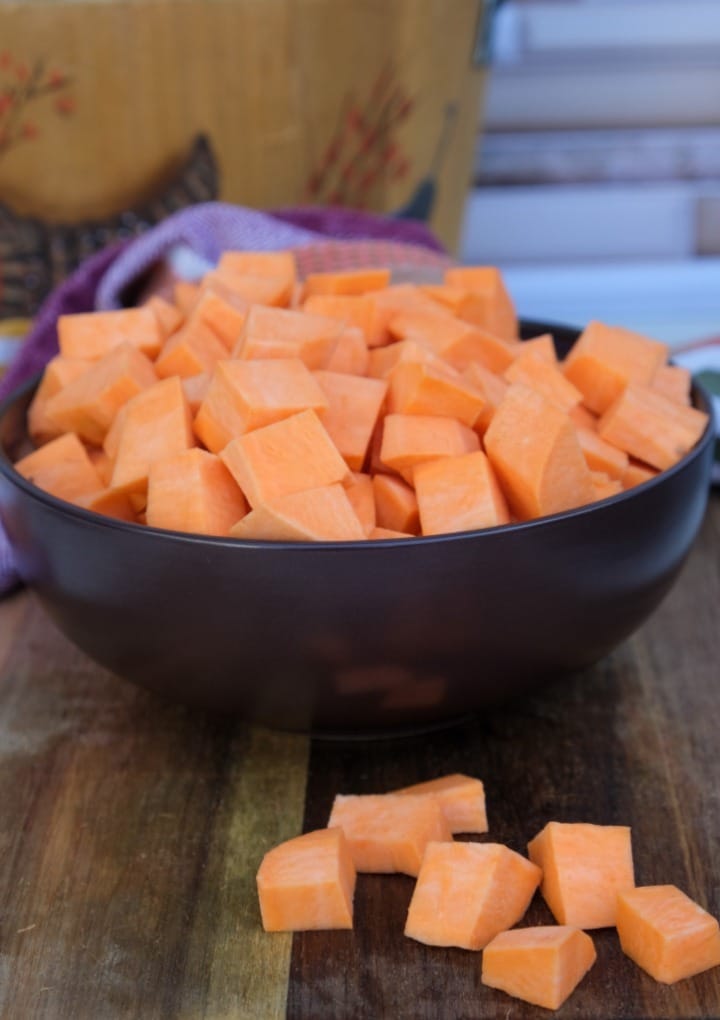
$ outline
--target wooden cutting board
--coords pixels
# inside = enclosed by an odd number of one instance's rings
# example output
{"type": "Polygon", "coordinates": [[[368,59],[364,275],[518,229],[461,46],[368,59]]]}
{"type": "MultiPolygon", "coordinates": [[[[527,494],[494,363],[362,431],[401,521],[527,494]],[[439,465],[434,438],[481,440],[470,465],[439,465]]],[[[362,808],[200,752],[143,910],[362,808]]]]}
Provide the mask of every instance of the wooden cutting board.
{"type": "MultiPolygon", "coordinates": [[[[481,986],[479,954],[425,947],[401,934],[413,880],[400,876],[361,876],[357,884],[354,932],[265,935],[260,928],[254,874],[264,851],[282,839],[325,823],[334,793],[382,791],[455,770],[485,779],[492,839],[520,850],[548,819],[631,824],[638,883],[675,883],[717,916],[720,911],[720,497],[713,495],[699,542],[671,595],[638,634],[597,667],[495,712],[433,734],[372,742],[332,742],[273,732],[165,703],[104,673],[62,638],[31,595],[21,592],[0,605],[0,1017],[9,1020],[180,1020],[246,1018],[308,1020],[527,1018],[550,1015],[481,986]]],[[[656,984],[622,955],[612,930],[595,933],[599,961],[559,1015],[587,1020],[707,1020],[720,1017],[720,968],[671,987],[656,984]]],[[[547,923],[551,916],[538,898],[527,915],[527,923],[547,923]]]]}

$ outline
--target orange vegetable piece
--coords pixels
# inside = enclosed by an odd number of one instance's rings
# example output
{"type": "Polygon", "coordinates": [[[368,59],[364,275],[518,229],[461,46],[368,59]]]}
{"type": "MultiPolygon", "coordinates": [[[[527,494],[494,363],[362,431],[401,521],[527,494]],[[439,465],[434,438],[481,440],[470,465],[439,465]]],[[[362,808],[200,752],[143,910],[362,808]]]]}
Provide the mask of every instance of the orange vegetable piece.
{"type": "Polygon", "coordinates": [[[517,383],[511,386],[497,410],[484,436],[485,450],[496,472],[511,509],[521,521],[555,513],[592,502],[594,497],[591,475],[580,447],[575,428],[568,417],[536,391],[517,383]]]}
{"type": "Polygon", "coordinates": [[[183,316],[187,316],[191,311],[199,297],[201,292],[201,288],[199,283],[183,280],[179,280],[174,284],[173,291],[173,298],[175,305],[183,316]]]}
{"type": "Polygon", "coordinates": [[[109,488],[105,488],[89,494],[78,496],[73,502],[85,509],[106,516],[131,523],[137,523],[137,517],[131,501],[127,494],[115,491],[109,488]]]}
{"type": "Polygon", "coordinates": [[[630,828],[623,826],[606,826],[582,823],[549,822],[528,845],[529,856],[544,872],[540,891],[558,923],[572,925],[585,929],[601,928],[616,925],[617,894],[635,887],[630,828]]]}
{"type": "Polygon", "coordinates": [[[329,371],[364,376],[368,374],[369,358],[369,352],[364,335],[361,330],[356,327],[344,327],[337,340],[334,348],[322,366],[329,371]]]}
{"type": "Polygon", "coordinates": [[[415,467],[413,475],[423,535],[434,535],[499,526],[511,522],[508,506],[489,460],[481,450],[470,453],[433,460],[415,467]]]}
{"type": "Polygon", "coordinates": [[[485,306],[482,325],[490,332],[511,342],[518,338],[518,322],[514,306],[499,269],[491,266],[475,266],[473,267],[453,267],[445,271],[444,280],[446,284],[464,288],[472,292],[483,300],[485,306]]]}
{"type": "Polygon", "coordinates": [[[628,466],[626,470],[622,475],[621,482],[624,489],[628,489],[645,482],[653,478],[658,474],[658,470],[633,459],[630,457],[628,466]]]}
{"type": "Polygon", "coordinates": [[[354,472],[344,481],[344,487],[349,500],[366,534],[368,535],[376,528],[376,511],[373,481],[370,475],[359,472],[354,472]]]}
{"type": "Polygon", "coordinates": [[[248,513],[248,505],[241,491],[225,466],[214,454],[196,448],[157,460],[149,467],[146,519],[148,525],[164,529],[208,535],[227,536],[232,526],[248,513]]]}
{"type": "Polygon", "coordinates": [[[440,457],[456,456],[479,449],[479,439],[474,431],[453,418],[426,415],[387,414],[384,420],[384,429],[380,457],[384,464],[397,471],[413,469],[420,463],[440,457]]]}
{"type": "Polygon", "coordinates": [[[252,508],[291,493],[344,481],[349,473],[348,467],[327,433],[314,410],[309,409],[235,438],[222,450],[221,457],[241,488],[252,508]]]}
{"type": "Polygon", "coordinates": [[[111,484],[112,489],[141,495],[146,492],[150,466],[155,462],[190,449],[194,444],[189,407],[179,378],[175,377],[156,383],[127,403],[118,439],[111,484]]]}
{"type": "Polygon", "coordinates": [[[42,378],[28,409],[28,431],[34,442],[38,445],[60,434],[62,430],[47,417],[46,406],[49,399],[59,392],[71,381],[86,372],[93,362],[82,359],[70,359],[57,355],[49,361],[44,370],[42,378]]]}
{"type": "Polygon", "coordinates": [[[370,347],[373,336],[373,328],[375,320],[375,307],[371,298],[366,295],[311,294],[304,302],[303,309],[306,313],[332,318],[342,322],[345,326],[359,328],[370,347]]]}
{"type": "Polygon", "coordinates": [[[263,929],[270,932],[334,929],[351,929],[353,925],[353,901],[356,878],[356,873],[345,836],[340,828],[328,828],[307,833],[278,845],[265,854],[257,874],[257,884],[263,929]]]}
{"type": "Polygon", "coordinates": [[[414,340],[424,343],[458,370],[464,370],[473,362],[478,361],[494,372],[504,372],[513,361],[515,356],[514,346],[503,339],[464,322],[444,312],[434,311],[407,311],[398,313],[390,321],[389,327],[391,334],[401,340],[414,340]]]}
{"type": "Polygon", "coordinates": [[[203,279],[203,288],[211,287],[227,300],[236,300],[238,310],[244,310],[253,304],[287,307],[292,299],[293,285],[287,277],[253,273],[239,272],[224,265],[207,273],[203,279]]]}
{"type": "Polygon", "coordinates": [[[247,311],[239,309],[210,287],[202,289],[201,293],[187,319],[186,327],[193,328],[196,323],[201,323],[210,328],[223,345],[226,352],[230,352],[237,342],[247,315],[247,311]]]}
{"type": "Polygon", "coordinates": [[[157,378],[152,364],[147,357],[131,344],[123,344],[114,348],[67,384],[45,404],[45,418],[59,430],[76,432],[80,437],[95,445],[102,445],[105,436],[119,408],[131,398],[156,382],[157,378]]]}
{"type": "Polygon", "coordinates": [[[156,316],[160,329],[161,337],[163,341],[166,339],[181,326],[184,317],[182,312],[174,305],[167,301],[162,297],[158,295],[154,295],[145,302],[145,307],[149,308],[156,316]]]}
{"type": "Polygon", "coordinates": [[[479,779],[461,774],[452,774],[391,791],[396,794],[434,797],[439,803],[452,833],[485,833],[488,829],[484,783],[479,779]]]}
{"type": "Polygon", "coordinates": [[[104,486],[109,486],[112,473],[113,465],[112,461],[103,448],[88,446],[86,448],[91,461],[96,468],[104,486]]]}
{"type": "Polygon", "coordinates": [[[705,413],[693,407],[681,405],[648,387],[637,384],[629,384],[598,422],[598,433],[606,441],[633,456],[661,470],[670,467],[691,450],[703,433],[707,425],[708,417],[705,413]]]}
{"type": "Polygon", "coordinates": [[[443,416],[454,418],[472,428],[480,415],[484,405],[484,396],[471,383],[453,370],[443,365],[428,364],[406,361],[396,366],[389,375],[390,385],[388,408],[391,413],[443,416]]]}
{"type": "Polygon", "coordinates": [[[425,850],[429,842],[451,840],[451,834],[439,804],[431,798],[391,794],[377,795],[336,795],[327,825],[343,828],[357,872],[382,873],[399,872],[414,876],[418,875],[425,850]]]}
{"type": "Polygon", "coordinates": [[[306,314],[298,311],[256,305],[249,310],[246,321],[233,352],[233,357],[246,359],[259,357],[264,352],[267,357],[268,346],[273,345],[277,353],[271,356],[297,357],[310,368],[318,368],[323,366],[334,350],[342,331],[342,327],[337,320],[326,316],[306,314]]]}
{"type": "Polygon", "coordinates": [[[552,335],[548,333],[523,341],[515,350],[518,355],[531,352],[537,356],[550,363],[556,365],[558,364],[558,358],[552,335]]]}
{"type": "Polygon", "coordinates": [[[668,364],[661,364],[657,370],[651,381],[651,388],[673,401],[682,405],[690,405],[692,377],[688,369],[678,365],[668,364]]]}
{"type": "Polygon", "coordinates": [[[211,372],[218,361],[227,357],[227,348],[212,329],[201,319],[190,318],[165,344],[155,363],[155,370],[160,378],[169,378],[175,375],[182,377],[192,376],[205,372],[211,372]]]}
{"type": "Polygon", "coordinates": [[[591,473],[594,492],[594,497],[596,501],[611,497],[623,491],[623,486],[619,479],[610,477],[608,474],[598,471],[592,471],[591,473]]]}
{"type": "Polygon", "coordinates": [[[390,283],[390,269],[378,268],[369,268],[332,272],[311,273],[307,276],[304,283],[304,293],[306,297],[319,294],[328,295],[362,295],[368,292],[383,289],[390,283]]]}
{"type": "Polygon", "coordinates": [[[351,469],[359,471],[364,463],[372,434],[384,402],[388,387],[384,380],[366,378],[320,370],[312,374],[327,399],[327,408],[319,412],[324,426],[331,438],[351,469]]]}
{"type": "Polygon", "coordinates": [[[502,844],[466,842],[431,842],[427,846],[410,904],[405,929],[405,935],[427,945],[452,946],[473,950],[483,949],[496,935],[516,924],[525,913],[541,878],[540,869],[522,856],[502,844]]]}
{"type": "Polygon", "coordinates": [[[182,378],[181,380],[184,392],[192,414],[196,415],[202,403],[206,396],[212,376],[207,371],[196,375],[182,378]]]}
{"type": "Polygon", "coordinates": [[[376,474],[372,480],[375,503],[377,525],[388,530],[417,535],[420,529],[419,512],[417,498],[412,487],[400,479],[384,474],[376,474]]]}
{"type": "Polygon", "coordinates": [[[667,360],[668,346],[631,331],[592,320],[586,327],[563,362],[563,373],[583,395],[585,405],[593,412],[601,414],[616,400],[629,383],[650,384],[658,368],[667,360]]]}
{"type": "Polygon", "coordinates": [[[590,411],[582,405],[579,405],[571,408],[568,412],[568,416],[576,426],[588,429],[592,431],[596,431],[599,419],[597,415],[590,411]]]}
{"type": "Polygon", "coordinates": [[[15,463],[15,470],[26,479],[38,487],[58,498],[74,503],[82,496],[97,492],[103,488],[103,482],[80,439],[71,431],[50,441],[39,449],[27,455],[15,463]]]}
{"type": "Polygon", "coordinates": [[[509,383],[520,382],[536,390],[562,411],[566,413],[582,402],[582,393],[568,381],[557,366],[531,349],[520,354],[505,371],[504,376],[509,383]]]}
{"type": "Polygon", "coordinates": [[[369,540],[390,540],[416,537],[411,534],[380,527],[374,527],[368,535],[369,540]]]}
{"type": "Polygon", "coordinates": [[[271,252],[241,251],[228,250],[221,255],[217,268],[221,273],[228,272],[235,276],[240,275],[249,275],[257,277],[268,277],[278,280],[282,280],[287,287],[292,288],[296,282],[296,264],[294,254],[290,251],[275,251],[271,252]]]}
{"type": "Polygon", "coordinates": [[[405,340],[369,350],[367,375],[378,378],[387,378],[397,366],[408,362],[434,364],[449,368],[448,363],[434,353],[432,349],[424,343],[413,340],[405,340]]]}
{"type": "Polygon", "coordinates": [[[437,284],[433,285],[424,285],[420,287],[421,292],[456,317],[473,324],[482,327],[486,321],[486,303],[481,296],[465,288],[448,284],[437,284]]]}
{"type": "Polygon", "coordinates": [[[235,538],[274,541],[365,541],[366,535],[342,485],[336,484],[298,491],[276,497],[258,505],[231,529],[231,533],[235,538]]]}
{"type": "Polygon", "coordinates": [[[510,385],[502,377],[491,371],[478,361],[468,366],[464,373],[464,377],[468,380],[483,397],[483,406],[474,426],[480,435],[484,435],[497,408],[503,400],[510,385]]]}
{"type": "Polygon", "coordinates": [[[635,887],[618,895],[617,929],[623,951],[656,980],[666,984],[671,984],[720,965],[720,930],[718,921],[674,885],[635,887]]]}
{"type": "Polygon", "coordinates": [[[500,933],[484,948],[481,980],[484,985],[501,990],[514,997],[544,1008],[556,1010],[566,1001],[598,958],[592,939],[584,932],[573,926],[544,926],[517,929],[500,933]]]}
{"type": "Polygon", "coordinates": [[[372,300],[373,314],[371,332],[368,338],[368,345],[373,348],[390,343],[392,338],[389,329],[389,323],[401,311],[423,311],[438,312],[438,304],[423,293],[421,287],[413,284],[393,284],[383,290],[377,291],[367,296],[372,300]]]}
{"type": "Polygon", "coordinates": [[[194,427],[197,435],[211,452],[218,453],[235,437],[311,408],[317,411],[326,411],[328,401],[318,383],[304,363],[298,358],[250,361],[223,360],[217,364],[206,393],[195,418],[194,427]]]}
{"type": "Polygon", "coordinates": [[[96,360],[103,358],[115,347],[129,343],[150,358],[154,358],[159,352],[163,340],[158,319],[153,310],[145,306],[115,311],[79,313],[59,316],[57,326],[60,352],[65,358],[96,360]]]}
{"type": "Polygon", "coordinates": [[[577,428],[578,440],[587,464],[592,471],[604,472],[612,478],[621,479],[627,470],[629,462],[628,454],[605,441],[596,431],[581,426],[577,428]]]}

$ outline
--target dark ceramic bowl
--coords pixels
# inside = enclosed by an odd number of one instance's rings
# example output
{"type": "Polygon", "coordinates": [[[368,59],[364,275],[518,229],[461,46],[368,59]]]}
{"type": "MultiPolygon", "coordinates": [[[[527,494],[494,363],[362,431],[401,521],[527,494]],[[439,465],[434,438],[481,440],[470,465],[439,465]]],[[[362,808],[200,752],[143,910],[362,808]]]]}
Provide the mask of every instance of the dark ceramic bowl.
{"type": "MultiPolygon", "coordinates": [[[[706,505],[713,448],[712,422],[695,449],[676,466],[634,490],[589,506],[527,523],[462,534],[375,543],[284,544],[196,537],[118,522],[79,509],[39,491],[16,473],[11,464],[26,439],[25,412],[34,387],[30,384],[0,406],[0,514],[17,552],[20,571],[64,633],[91,657],[126,679],[167,696],[287,728],[356,732],[428,725],[485,707],[543,680],[596,662],[633,632],[668,592],[698,531],[706,505]]],[[[524,336],[552,331],[563,354],[577,335],[573,330],[525,322],[524,336]]],[[[707,395],[695,388],[694,403],[709,412],[707,395]]]]}

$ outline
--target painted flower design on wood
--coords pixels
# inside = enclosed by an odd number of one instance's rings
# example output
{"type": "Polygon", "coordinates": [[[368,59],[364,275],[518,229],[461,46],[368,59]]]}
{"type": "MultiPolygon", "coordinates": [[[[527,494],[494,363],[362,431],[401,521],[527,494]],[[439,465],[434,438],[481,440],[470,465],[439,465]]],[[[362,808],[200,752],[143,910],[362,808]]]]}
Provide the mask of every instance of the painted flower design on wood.
{"type": "Polygon", "coordinates": [[[48,108],[54,116],[65,117],[72,116],[75,111],[75,101],[71,91],[72,82],[70,76],[60,68],[48,65],[45,59],[39,58],[31,62],[19,59],[6,49],[0,52],[0,159],[8,151],[23,143],[36,139],[42,133],[41,118],[48,108]]]}

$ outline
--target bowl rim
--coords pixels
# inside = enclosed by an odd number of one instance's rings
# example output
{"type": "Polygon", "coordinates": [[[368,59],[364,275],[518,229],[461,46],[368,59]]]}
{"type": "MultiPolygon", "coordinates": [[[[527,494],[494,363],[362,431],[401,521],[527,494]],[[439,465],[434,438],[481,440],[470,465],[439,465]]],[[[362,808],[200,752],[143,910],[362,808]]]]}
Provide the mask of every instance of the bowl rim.
{"type": "MultiPolygon", "coordinates": [[[[693,448],[669,468],[659,471],[657,475],[627,490],[584,505],[530,520],[465,531],[395,539],[372,539],[341,541],[300,542],[240,539],[229,536],[211,536],[160,528],[120,520],[88,510],[54,496],[31,483],[16,471],[5,450],[0,443],[0,475],[26,495],[56,512],[98,528],[168,541],[233,549],[284,550],[305,553],[321,550],[360,550],[368,548],[393,548],[424,547],[451,542],[476,540],[482,536],[541,530],[567,520],[586,515],[633,498],[639,492],[647,492],[675,476],[696,459],[700,458],[711,443],[715,441],[717,425],[714,404],[707,389],[693,378],[692,383],[693,407],[700,403],[708,418],[704,432],[693,448]]],[[[37,387],[42,377],[42,370],[16,387],[0,402],[0,423],[12,407],[37,387]]],[[[522,320],[523,327],[543,326],[546,333],[555,329],[559,333],[580,333],[570,326],[522,320]]]]}

